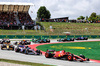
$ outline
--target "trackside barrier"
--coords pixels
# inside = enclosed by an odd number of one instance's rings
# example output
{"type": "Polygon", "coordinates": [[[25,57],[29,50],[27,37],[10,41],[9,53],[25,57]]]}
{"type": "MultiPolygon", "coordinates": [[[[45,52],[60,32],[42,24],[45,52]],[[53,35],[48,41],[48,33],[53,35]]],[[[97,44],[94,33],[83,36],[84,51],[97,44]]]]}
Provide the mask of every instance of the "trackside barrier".
{"type": "Polygon", "coordinates": [[[9,39],[26,39],[39,38],[48,38],[52,39],[65,38],[73,38],[82,37],[86,37],[95,39],[96,38],[100,38],[100,35],[67,35],[69,36],[63,35],[51,35],[47,36],[39,35],[0,35],[0,39],[8,38],[9,39]]]}

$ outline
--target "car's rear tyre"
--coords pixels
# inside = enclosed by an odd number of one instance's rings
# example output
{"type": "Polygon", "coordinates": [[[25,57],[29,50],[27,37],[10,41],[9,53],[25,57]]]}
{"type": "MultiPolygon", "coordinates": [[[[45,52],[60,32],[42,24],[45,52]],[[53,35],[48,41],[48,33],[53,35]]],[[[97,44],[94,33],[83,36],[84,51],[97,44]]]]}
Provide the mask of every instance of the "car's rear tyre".
{"type": "Polygon", "coordinates": [[[67,59],[70,61],[73,61],[73,55],[69,55],[68,57],[67,55],[67,59]]]}
{"type": "Polygon", "coordinates": [[[21,52],[24,53],[26,51],[24,50],[21,52]]]}
{"type": "Polygon", "coordinates": [[[45,53],[45,55],[46,58],[51,58],[52,56],[53,55],[49,52],[45,53]]]}
{"type": "Polygon", "coordinates": [[[40,55],[42,55],[42,52],[40,52],[40,55]]]}
{"type": "Polygon", "coordinates": [[[74,38],[72,38],[71,41],[74,41],[74,38]]]}
{"type": "Polygon", "coordinates": [[[36,52],[39,54],[37,55],[41,55],[41,51],[40,50],[36,50],[36,52]]]}
{"type": "Polygon", "coordinates": [[[19,48],[15,48],[15,52],[19,52],[19,48]]]}
{"type": "Polygon", "coordinates": [[[50,43],[50,40],[45,41],[48,43],[50,43]]]}
{"type": "Polygon", "coordinates": [[[14,46],[12,50],[13,52],[14,50],[14,46]]]}
{"type": "Polygon", "coordinates": [[[88,38],[85,38],[85,40],[88,40],[88,38]]]}
{"type": "Polygon", "coordinates": [[[36,50],[37,53],[40,53],[40,50],[36,50]]]}
{"type": "Polygon", "coordinates": [[[47,42],[50,43],[50,42],[51,41],[47,42]]]}
{"type": "Polygon", "coordinates": [[[88,59],[87,57],[87,61],[90,61],[89,57],[88,59]]]}

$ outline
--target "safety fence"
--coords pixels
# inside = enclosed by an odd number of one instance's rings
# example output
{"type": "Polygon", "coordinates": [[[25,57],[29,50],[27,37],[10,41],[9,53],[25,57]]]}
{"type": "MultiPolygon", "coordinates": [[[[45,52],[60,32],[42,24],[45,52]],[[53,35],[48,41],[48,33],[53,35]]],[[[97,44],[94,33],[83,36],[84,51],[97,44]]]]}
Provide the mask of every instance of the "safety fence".
{"type": "Polygon", "coordinates": [[[47,36],[39,35],[0,35],[0,39],[8,38],[9,39],[27,39],[40,38],[48,38],[52,39],[65,38],[72,38],[83,37],[94,38],[92,39],[100,38],[100,35],[51,35],[47,36]]]}

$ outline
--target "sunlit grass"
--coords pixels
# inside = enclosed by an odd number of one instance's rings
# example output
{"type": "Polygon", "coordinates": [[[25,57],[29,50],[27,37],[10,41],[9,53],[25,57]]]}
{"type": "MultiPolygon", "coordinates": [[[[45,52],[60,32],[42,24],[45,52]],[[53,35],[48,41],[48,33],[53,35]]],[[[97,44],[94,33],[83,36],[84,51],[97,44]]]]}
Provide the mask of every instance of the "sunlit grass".
{"type": "Polygon", "coordinates": [[[42,29],[44,26],[45,30],[23,30],[25,31],[21,30],[2,30],[1,28],[0,33],[0,35],[67,35],[63,32],[70,32],[72,36],[73,35],[100,35],[100,24],[98,23],[67,23],[57,22],[59,23],[55,22],[41,22],[43,23],[39,22],[37,23],[42,25],[42,29]],[[55,31],[51,32],[49,27],[50,27],[51,24],[53,26],[53,30],[55,31]]]}

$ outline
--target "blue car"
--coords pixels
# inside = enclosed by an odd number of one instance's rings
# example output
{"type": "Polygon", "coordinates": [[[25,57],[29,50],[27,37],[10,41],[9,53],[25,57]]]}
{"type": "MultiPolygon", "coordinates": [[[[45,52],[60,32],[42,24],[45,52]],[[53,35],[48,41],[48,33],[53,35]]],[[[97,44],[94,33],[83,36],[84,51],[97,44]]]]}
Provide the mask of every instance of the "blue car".
{"type": "Polygon", "coordinates": [[[79,37],[77,38],[75,39],[77,40],[88,40],[88,37],[79,37]]]}
{"type": "Polygon", "coordinates": [[[18,45],[16,49],[15,47],[15,52],[17,52],[24,53],[25,47],[24,45],[18,45]]]}

